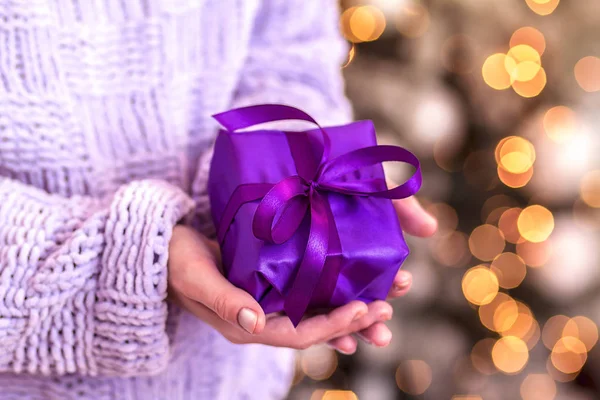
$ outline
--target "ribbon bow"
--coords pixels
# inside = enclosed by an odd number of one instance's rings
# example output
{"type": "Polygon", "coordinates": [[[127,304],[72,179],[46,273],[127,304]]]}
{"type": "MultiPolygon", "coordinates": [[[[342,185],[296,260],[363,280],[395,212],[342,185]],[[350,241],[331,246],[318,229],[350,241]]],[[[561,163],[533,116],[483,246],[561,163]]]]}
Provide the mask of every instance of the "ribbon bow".
{"type": "MultiPolygon", "coordinates": [[[[227,205],[216,233],[221,244],[239,208],[245,203],[260,200],[253,218],[252,229],[255,237],[268,243],[281,244],[293,236],[308,212],[310,216],[310,229],[307,244],[295,277],[284,299],[284,310],[295,326],[299,323],[310,304],[327,262],[327,256],[334,249],[341,251],[340,239],[326,193],[333,192],[350,196],[368,196],[391,199],[398,199],[411,196],[419,190],[422,180],[419,161],[412,153],[400,147],[384,145],[362,148],[330,159],[331,141],[326,131],[308,114],[296,108],[280,105],[257,105],[229,111],[212,116],[230,132],[264,123],[285,120],[303,120],[316,124],[322,136],[322,149],[319,163],[310,163],[311,155],[299,151],[300,145],[291,140],[290,149],[299,156],[294,158],[298,174],[287,177],[275,184],[267,183],[244,184],[237,187],[227,205]],[[384,180],[380,179],[347,181],[342,178],[362,168],[382,163],[388,161],[406,162],[417,168],[412,177],[402,185],[388,190],[384,180]]],[[[329,287],[325,296],[331,297],[335,287],[329,287]]]]}

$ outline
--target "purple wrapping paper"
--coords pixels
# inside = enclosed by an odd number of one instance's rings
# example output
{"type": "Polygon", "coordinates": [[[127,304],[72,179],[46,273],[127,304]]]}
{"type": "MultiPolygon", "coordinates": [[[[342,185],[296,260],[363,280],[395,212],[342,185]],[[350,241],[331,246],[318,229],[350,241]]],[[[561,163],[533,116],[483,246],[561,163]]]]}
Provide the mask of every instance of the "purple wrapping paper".
{"type": "MultiPolygon", "coordinates": [[[[316,288],[310,297],[308,310],[337,307],[356,299],[369,302],[379,299],[385,299],[397,272],[409,252],[390,198],[342,194],[323,190],[322,195],[329,205],[334,223],[329,229],[337,230],[340,248],[328,247],[326,257],[316,288]]],[[[226,207],[239,185],[263,183],[276,184],[286,178],[300,174],[291,148],[295,148],[297,158],[302,158],[302,163],[317,166],[324,146],[320,130],[316,129],[304,132],[286,132],[270,130],[243,132],[220,131],[216,141],[208,186],[214,222],[216,226],[226,223],[223,219],[226,207]]],[[[221,243],[224,272],[229,281],[250,293],[261,305],[266,313],[283,311],[290,315],[295,304],[292,300],[285,304],[307,247],[311,225],[310,211],[306,212],[299,226],[287,241],[280,244],[267,243],[257,238],[253,231],[253,221],[260,199],[240,205],[231,224],[225,227],[221,243]]],[[[348,125],[325,128],[330,142],[329,159],[363,148],[376,145],[375,129],[371,121],[360,121],[348,125]]],[[[345,182],[379,181],[379,190],[386,190],[382,165],[375,164],[350,173],[337,180],[345,182]]],[[[307,311],[302,309],[292,319],[295,325],[299,322],[298,314],[307,311]]],[[[275,221],[283,215],[278,211],[275,221]]],[[[276,111],[281,106],[271,106],[276,111]]]]}

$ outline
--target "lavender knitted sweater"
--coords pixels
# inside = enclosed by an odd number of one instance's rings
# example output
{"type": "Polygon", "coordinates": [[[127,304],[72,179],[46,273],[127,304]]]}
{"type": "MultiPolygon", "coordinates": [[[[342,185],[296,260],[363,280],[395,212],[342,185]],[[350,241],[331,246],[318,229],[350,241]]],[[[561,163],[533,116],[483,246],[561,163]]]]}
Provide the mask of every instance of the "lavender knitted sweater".
{"type": "Polygon", "coordinates": [[[177,399],[276,399],[285,397],[292,373],[293,352],[256,345],[234,346],[194,317],[169,305],[166,300],[168,245],[174,223],[185,217],[210,233],[205,185],[211,143],[217,127],[209,115],[235,106],[277,101],[305,108],[325,123],[346,122],[350,115],[339,70],[345,47],[337,32],[337,8],[335,0],[0,0],[0,399],[177,399]]]}

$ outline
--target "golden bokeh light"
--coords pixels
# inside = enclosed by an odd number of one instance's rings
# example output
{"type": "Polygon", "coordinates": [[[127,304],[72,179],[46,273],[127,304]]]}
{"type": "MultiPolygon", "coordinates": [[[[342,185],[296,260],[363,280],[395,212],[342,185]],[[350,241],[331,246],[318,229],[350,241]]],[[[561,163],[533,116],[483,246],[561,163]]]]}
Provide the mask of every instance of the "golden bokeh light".
{"type": "Polygon", "coordinates": [[[326,390],[321,399],[322,400],[358,400],[357,396],[354,392],[346,390],[326,390]]]}
{"type": "Polygon", "coordinates": [[[526,343],[517,337],[511,336],[505,336],[497,340],[492,350],[492,359],[496,368],[506,374],[516,374],[523,370],[529,359],[529,351],[526,343]]]}
{"type": "Polygon", "coordinates": [[[516,80],[512,83],[512,87],[515,92],[522,97],[526,98],[530,98],[538,96],[542,92],[545,87],[547,83],[547,76],[545,71],[542,66],[533,79],[524,82],[516,80]]]}
{"type": "Polygon", "coordinates": [[[562,337],[569,337],[569,336],[577,338],[583,343],[588,352],[595,346],[598,341],[598,329],[596,324],[588,318],[584,316],[576,316],[568,321],[565,326],[562,333],[562,337]]]}
{"type": "Polygon", "coordinates": [[[512,336],[520,338],[526,343],[528,348],[531,349],[537,344],[540,338],[540,330],[539,325],[533,316],[530,309],[526,305],[521,302],[517,301],[518,313],[517,318],[510,328],[499,333],[504,336],[512,336]]]}
{"type": "Polygon", "coordinates": [[[404,392],[413,395],[421,395],[428,389],[432,381],[432,371],[430,366],[423,360],[408,360],[401,363],[397,369],[395,377],[398,387],[404,392]]]}
{"type": "Polygon", "coordinates": [[[548,239],[554,229],[554,218],[551,212],[545,207],[538,205],[533,205],[524,209],[520,214],[517,221],[518,228],[521,235],[525,240],[536,243],[542,242],[548,239]]]}
{"type": "Polygon", "coordinates": [[[474,229],[469,238],[469,248],[472,254],[477,258],[483,261],[491,261],[504,250],[506,244],[502,232],[495,226],[488,224],[484,224],[474,229]]]}
{"type": "Polygon", "coordinates": [[[497,170],[500,181],[507,186],[511,188],[520,188],[526,186],[530,181],[533,176],[534,169],[532,167],[524,173],[516,174],[507,171],[499,166],[497,170]]]}
{"type": "Polygon", "coordinates": [[[570,374],[566,374],[556,369],[552,362],[551,355],[549,355],[546,364],[546,368],[549,375],[557,382],[566,383],[574,380],[578,376],[580,371],[570,374]]]}
{"type": "Polygon", "coordinates": [[[340,19],[341,23],[341,29],[345,37],[350,41],[356,43],[376,40],[381,36],[385,29],[386,25],[385,15],[377,7],[370,5],[364,5],[366,6],[352,7],[344,11],[340,19]]]}
{"type": "Polygon", "coordinates": [[[516,81],[525,82],[532,80],[539,72],[541,68],[541,61],[540,54],[531,46],[525,44],[521,44],[511,48],[507,54],[505,61],[505,68],[511,79],[511,84],[516,81]]]}
{"type": "Polygon", "coordinates": [[[430,242],[430,246],[434,259],[441,264],[448,267],[463,267],[471,258],[468,247],[468,238],[465,233],[456,231],[437,234],[430,242]]]}
{"type": "Polygon", "coordinates": [[[471,54],[475,45],[474,40],[469,36],[462,34],[458,34],[452,36],[445,41],[442,46],[441,57],[442,64],[447,70],[456,74],[468,74],[474,70],[474,65],[473,58],[471,54]]]}
{"type": "Polygon", "coordinates": [[[577,119],[575,113],[569,108],[565,106],[557,106],[549,109],[546,113],[543,120],[543,124],[546,135],[553,141],[557,143],[564,143],[573,137],[577,129],[577,119]]]}
{"type": "Polygon", "coordinates": [[[534,163],[536,158],[536,153],[533,144],[526,139],[517,136],[513,136],[501,140],[496,147],[495,153],[498,161],[498,165],[508,172],[515,174],[522,174],[530,170],[534,163]]]}
{"type": "Polygon", "coordinates": [[[567,316],[563,315],[555,315],[547,320],[543,327],[542,336],[542,341],[547,349],[552,350],[558,341],[562,336],[563,331],[566,325],[570,320],[567,316]]]}
{"type": "Polygon", "coordinates": [[[491,265],[490,269],[497,277],[500,287],[507,289],[517,288],[525,278],[527,271],[525,263],[522,258],[513,253],[507,252],[501,254],[494,259],[491,265]]]}
{"type": "Polygon", "coordinates": [[[581,198],[588,206],[595,208],[600,208],[600,170],[594,170],[587,173],[583,178],[581,182],[580,188],[580,192],[581,198]]]}
{"type": "Polygon", "coordinates": [[[540,31],[533,27],[527,26],[528,27],[523,27],[516,30],[511,37],[510,42],[510,48],[515,47],[519,45],[527,45],[531,47],[541,56],[544,52],[546,48],[546,44],[544,36],[540,31]]]}
{"type": "Polygon", "coordinates": [[[521,237],[518,230],[517,221],[522,209],[518,207],[515,207],[508,209],[502,213],[498,221],[498,227],[502,232],[507,242],[515,244],[518,243],[521,237]]]}
{"type": "Polygon", "coordinates": [[[496,53],[487,58],[482,67],[482,75],[485,83],[493,89],[500,90],[508,89],[511,85],[511,77],[506,68],[507,58],[506,54],[500,53],[496,53]]]}
{"type": "Polygon", "coordinates": [[[553,366],[558,370],[566,374],[570,374],[578,372],[584,365],[587,360],[587,353],[585,345],[577,338],[570,336],[559,339],[552,350],[551,359],[553,366]]]}
{"type": "Polygon", "coordinates": [[[427,30],[430,24],[430,15],[428,10],[420,4],[412,3],[404,6],[399,10],[398,17],[396,21],[396,27],[400,33],[407,37],[414,38],[422,36],[427,30]]]}
{"type": "Polygon", "coordinates": [[[556,397],[557,391],[556,383],[549,374],[529,374],[523,381],[520,387],[520,393],[523,400],[552,400],[556,397]]]}
{"type": "Polygon", "coordinates": [[[600,58],[591,56],[583,58],[576,63],[574,70],[575,78],[582,89],[587,92],[593,92],[600,91],[600,58]]]}
{"type": "Polygon", "coordinates": [[[548,1],[540,0],[525,0],[529,8],[534,12],[539,15],[545,16],[550,14],[555,11],[559,4],[561,0],[546,0],[548,1]]]}
{"type": "Polygon", "coordinates": [[[511,328],[516,321],[519,309],[516,301],[506,294],[501,292],[499,292],[492,301],[481,306],[478,311],[481,322],[487,329],[494,332],[505,331],[511,328]]]}
{"type": "Polygon", "coordinates": [[[486,200],[482,206],[481,215],[481,221],[490,224],[496,223],[504,211],[510,208],[518,206],[518,202],[514,199],[508,196],[504,195],[494,195],[486,200]],[[494,219],[489,219],[492,213],[496,214],[498,216],[494,219]],[[499,208],[501,210],[498,212],[499,208]]]}
{"type": "Polygon", "coordinates": [[[497,224],[499,221],[501,217],[504,212],[510,209],[510,207],[498,207],[492,211],[484,222],[487,224],[497,224]]]}
{"type": "Polygon", "coordinates": [[[302,352],[300,364],[303,372],[312,379],[317,380],[326,380],[334,373],[338,365],[337,353],[333,350],[324,346],[317,346],[302,352]]]}
{"type": "Polygon", "coordinates": [[[481,265],[468,270],[463,277],[462,282],[462,288],[465,298],[471,303],[477,305],[482,305],[490,303],[495,297],[498,294],[499,286],[498,280],[494,273],[490,271],[490,269],[485,266],[481,265]]]}
{"type": "Polygon", "coordinates": [[[485,375],[491,375],[497,372],[497,370],[493,362],[491,354],[495,343],[495,339],[487,338],[479,341],[475,344],[471,352],[470,358],[473,365],[479,372],[485,375]]]}
{"type": "Polygon", "coordinates": [[[528,241],[523,240],[518,242],[516,246],[516,252],[525,262],[529,267],[541,267],[547,263],[552,254],[552,248],[550,245],[549,241],[545,241],[537,243],[533,243],[528,241]]]}

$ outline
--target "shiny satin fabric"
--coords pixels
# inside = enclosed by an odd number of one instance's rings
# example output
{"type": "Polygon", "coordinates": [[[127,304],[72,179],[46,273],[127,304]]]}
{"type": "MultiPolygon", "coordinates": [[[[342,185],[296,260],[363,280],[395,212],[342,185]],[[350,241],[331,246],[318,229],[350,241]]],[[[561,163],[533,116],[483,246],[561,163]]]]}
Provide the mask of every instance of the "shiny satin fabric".
{"type": "Polygon", "coordinates": [[[321,128],[304,132],[285,132],[270,130],[239,132],[234,131],[265,122],[286,119],[302,119],[316,123],[311,117],[297,109],[276,105],[261,105],[225,112],[214,117],[228,129],[220,131],[216,142],[208,187],[214,220],[217,227],[222,251],[225,274],[232,283],[253,295],[267,313],[284,311],[296,326],[307,310],[336,307],[356,299],[368,302],[386,297],[397,271],[409,252],[390,199],[410,196],[420,188],[421,178],[418,160],[406,150],[392,146],[376,146],[375,131],[371,121],[360,121],[345,126],[321,128]],[[416,172],[405,184],[390,190],[386,188],[382,166],[383,161],[408,162],[416,167],[416,172]]]}

